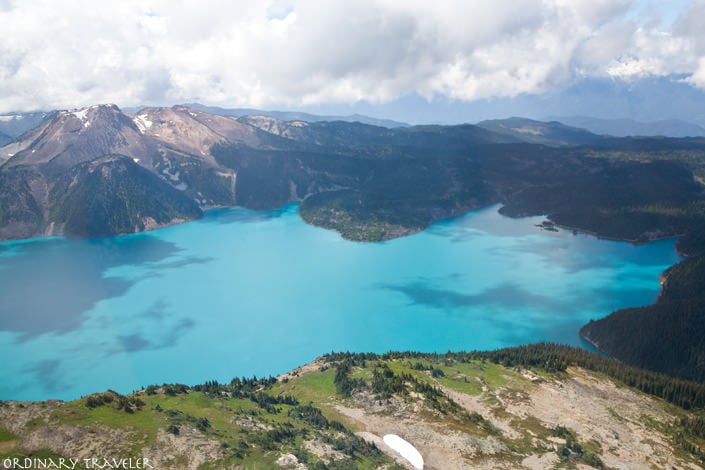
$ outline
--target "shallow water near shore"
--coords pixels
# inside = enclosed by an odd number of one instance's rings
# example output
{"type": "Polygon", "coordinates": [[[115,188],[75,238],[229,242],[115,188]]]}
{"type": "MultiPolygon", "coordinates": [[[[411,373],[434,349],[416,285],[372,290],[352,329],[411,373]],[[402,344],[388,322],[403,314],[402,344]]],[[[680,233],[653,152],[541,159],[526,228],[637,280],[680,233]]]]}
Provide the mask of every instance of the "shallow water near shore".
{"type": "Polygon", "coordinates": [[[337,233],[307,225],[298,216],[296,203],[273,211],[251,211],[237,207],[210,211],[201,220],[146,233],[95,240],[40,239],[0,244],[0,361],[3,379],[0,383],[0,400],[70,399],[111,388],[123,394],[151,384],[170,382],[194,384],[214,379],[224,383],[236,376],[280,374],[330,351],[368,351],[411,350],[444,352],[448,350],[491,349],[545,340],[588,347],[577,335],[581,325],[619,308],[652,304],[659,292],[658,274],[680,259],[674,248],[675,240],[661,240],[640,247],[565,231],[549,232],[536,227],[543,217],[512,219],[497,214],[498,205],[439,222],[419,234],[380,243],[345,242],[337,233]]]}

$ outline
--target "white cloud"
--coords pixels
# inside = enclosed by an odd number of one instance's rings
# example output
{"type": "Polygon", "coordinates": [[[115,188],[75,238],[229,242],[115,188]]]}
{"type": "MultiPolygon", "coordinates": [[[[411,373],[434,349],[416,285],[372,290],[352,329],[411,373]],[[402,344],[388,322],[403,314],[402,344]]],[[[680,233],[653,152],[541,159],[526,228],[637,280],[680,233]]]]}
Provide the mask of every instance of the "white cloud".
{"type": "Polygon", "coordinates": [[[0,111],[69,107],[112,101],[122,105],[159,104],[193,101],[234,106],[291,106],[327,103],[385,102],[410,93],[467,100],[543,92],[560,88],[583,76],[609,76],[632,80],[647,75],[685,74],[691,84],[705,88],[705,37],[698,19],[705,16],[705,2],[696,0],[668,32],[651,18],[640,19],[636,3],[629,0],[456,0],[357,0],[353,2],[332,2],[325,0],[289,0],[257,1],[203,0],[199,2],[156,0],[101,2],[82,0],[27,0],[3,3],[0,12],[3,39],[0,44],[0,111]]]}

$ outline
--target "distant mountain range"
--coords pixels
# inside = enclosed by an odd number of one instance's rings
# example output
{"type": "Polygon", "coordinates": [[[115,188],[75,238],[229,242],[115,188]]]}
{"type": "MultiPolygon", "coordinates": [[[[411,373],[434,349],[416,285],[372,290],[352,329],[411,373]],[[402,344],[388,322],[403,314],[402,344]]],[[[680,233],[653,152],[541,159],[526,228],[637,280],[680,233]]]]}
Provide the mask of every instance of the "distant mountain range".
{"type": "MultiPolygon", "coordinates": [[[[287,111],[265,110],[250,108],[225,108],[214,106],[209,106],[196,103],[190,103],[182,105],[191,109],[217,115],[236,117],[241,117],[250,115],[271,117],[283,121],[300,121],[313,122],[330,121],[357,122],[382,127],[392,128],[403,127],[409,127],[409,124],[392,120],[372,117],[360,114],[344,115],[321,115],[295,111],[287,111]]],[[[127,113],[136,113],[140,108],[123,108],[127,113]]]]}
{"type": "Polygon", "coordinates": [[[429,99],[414,92],[387,103],[374,103],[364,102],[342,105],[310,106],[305,111],[321,114],[351,114],[356,113],[398,120],[413,123],[438,123],[449,124],[463,122],[475,122],[512,116],[520,116],[538,120],[552,120],[556,117],[569,116],[590,116],[604,119],[627,118],[642,122],[676,119],[705,126],[705,91],[688,83],[685,75],[673,75],[665,77],[640,77],[636,80],[623,80],[610,77],[577,79],[565,87],[542,93],[523,93],[513,96],[465,101],[436,95],[429,99]]]}
{"type": "Polygon", "coordinates": [[[476,125],[499,134],[515,137],[519,141],[552,146],[581,145],[592,144],[604,139],[604,137],[576,127],[572,127],[556,121],[546,122],[517,117],[507,119],[482,121],[476,125]]]}
{"type": "Polygon", "coordinates": [[[26,113],[12,113],[0,116],[0,146],[4,145],[15,139],[25,132],[35,127],[51,116],[54,112],[30,112],[26,113]]]}
{"type": "MultiPolygon", "coordinates": [[[[554,146],[588,144],[598,140],[598,136],[608,135],[618,137],[639,136],[688,137],[705,136],[705,128],[694,123],[676,119],[642,122],[626,118],[618,119],[606,119],[584,116],[551,116],[545,121],[518,117],[480,121],[477,125],[493,131],[517,137],[520,141],[554,146]]],[[[193,103],[181,106],[214,115],[234,117],[255,116],[272,117],[279,121],[330,122],[355,122],[393,129],[403,127],[411,127],[407,123],[386,119],[381,119],[360,114],[344,115],[320,115],[295,111],[273,111],[248,108],[224,108],[193,103]]],[[[11,113],[0,116],[0,146],[5,145],[52,116],[56,111],[45,112],[11,113]]],[[[130,107],[122,110],[129,114],[134,114],[146,108],[130,107]]]]}
{"type": "Polygon", "coordinates": [[[618,119],[605,119],[583,116],[563,116],[549,118],[568,125],[584,129],[599,135],[609,135],[618,137],[637,136],[693,137],[700,137],[705,136],[705,128],[696,124],[677,119],[662,120],[651,122],[641,122],[626,118],[618,119]]]}

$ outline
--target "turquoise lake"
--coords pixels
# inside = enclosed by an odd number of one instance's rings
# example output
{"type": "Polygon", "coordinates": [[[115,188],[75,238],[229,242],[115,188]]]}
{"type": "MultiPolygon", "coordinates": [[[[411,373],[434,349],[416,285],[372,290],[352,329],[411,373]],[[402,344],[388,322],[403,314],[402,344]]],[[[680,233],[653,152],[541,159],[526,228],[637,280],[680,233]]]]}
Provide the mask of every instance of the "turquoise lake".
{"type": "Polygon", "coordinates": [[[201,220],[151,232],[99,240],[38,239],[0,244],[0,398],[21,400],[70,399],[109,388],[124,393],[152,384],[171,382],[194,384],[213,379],[226,382],[236,376],[277,375],[331,351],[371,351],[408,350],[431,351],[490,349],[545,340],[585,346],[577,334],[581,325],[620,308],[653,303],[659,292],[658,274],[680,260],[671,239],[638,246],[565,231],[547,232],[536,227],[543,217],[512,219],[497,214],[498,205],[439,222],[419,234],[380,243],[357,243],[343,240],[337,233],[304,224],[294,203],[278,210],[257,212],[239,208],[212,210],[201,220]]]}

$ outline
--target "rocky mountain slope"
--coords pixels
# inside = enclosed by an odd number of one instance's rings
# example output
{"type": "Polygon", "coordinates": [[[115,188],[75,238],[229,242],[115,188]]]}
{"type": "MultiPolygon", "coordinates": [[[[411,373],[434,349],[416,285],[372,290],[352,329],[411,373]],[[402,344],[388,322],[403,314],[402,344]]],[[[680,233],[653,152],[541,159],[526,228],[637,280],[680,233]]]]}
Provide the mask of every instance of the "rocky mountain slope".
{"type": "MultiPolygon", "coordinates": [[[[704,464],[701,403],[696,410],[686,410],[626,385],[620,377],[638,376],[642,390],[658,390],[658,377],[623,368],[605,367],[609,362],[596,356],[547,344],[490,353],[465,353],[433,355],[415,353],[363,354],[330,354],[277,379],[235,378],[229,385],[211,381],[192,387],[177,384],[153,386],[127,396],[110,391],[96,394],[72,402],[0,403],[0,459],[79,459],[125,459],[135,464],[138,460],[162,469],[244,468],[346,469],[350,468],[501,469],[589,468],[698,469],[704,464]],[[391,436],[400,436],[418,451],[423,462],[414,464],[389,445],[391,436]]],[[[689,384],[695,394],[703,385],[689,384]]]]}
{"type": "Polygon", "coordinates": [[[343,116],[339,115],[321,115],[295,111],[277,111],[248,108],[224,108],[212,106],[207,106],[197,103],[190,103],[185,105],[192,109],[202,111],[211,114],[236,117],[253,116],[262,116],[271,117],[281,121],[302,121],[311,123],[314,122],[326,121],[330,122],[334,121],[355,122],[376,126],[389,128],[408,127],[407,123],[357,114],[343,116]]]}
{"type": "Polygon", "coordinates": [[[87,108],[58,112],[1,149],[0,190],[0,239],[24,238],[38,235],[105,236],[154,228],[200,217],[202,208],[234,204],[235,172],[217,163],[209,152],[214,144],[226,142],[256,148],[271,148],[270,142],[278,138],[230,118],[206,114],[183,107],[143,109],[133,117],[123,113],[116,105],[95,105],[87,108]]]}
{"type": "Polygon", "coordinates": [[[3,150],[8,159],[4,166],[8,169],[19,166],[37,166],[50,163],[54,168],[63,169],[110,154],[116,154],[140,160],[155,151],[153,143],[141,138],[141,134],[131,119],[120,111],[115,105],[101,105],[72,111],[60,111],[51,119],[26,133],[3,150]]]}
{"type": "Polygon", "coordinates": [[[145,136],[130,117],[122,113],[115,105],[102,105],[78,110],[57,112],[54,116],[0,150],[7,159],[0,170],[0,238],[22,238],[41,235],[66,234],[76,236],[103,236],[144,230],[200,217],[201,212],[194,200],[155,174],[151,161],[160,153],[159,143],[145,136]]]}

